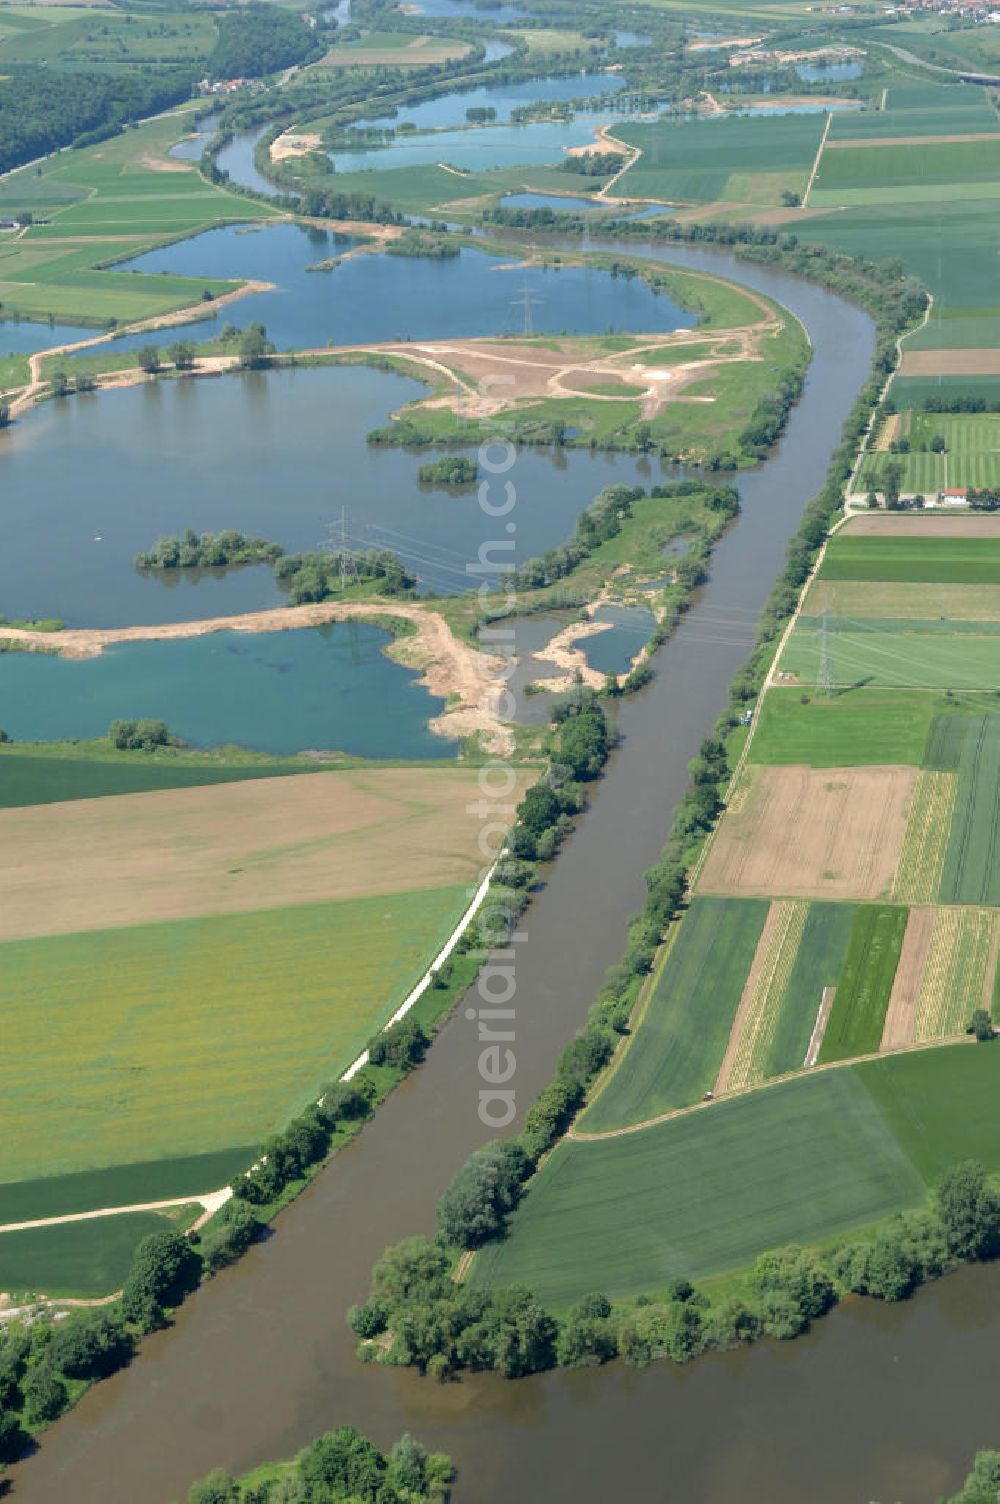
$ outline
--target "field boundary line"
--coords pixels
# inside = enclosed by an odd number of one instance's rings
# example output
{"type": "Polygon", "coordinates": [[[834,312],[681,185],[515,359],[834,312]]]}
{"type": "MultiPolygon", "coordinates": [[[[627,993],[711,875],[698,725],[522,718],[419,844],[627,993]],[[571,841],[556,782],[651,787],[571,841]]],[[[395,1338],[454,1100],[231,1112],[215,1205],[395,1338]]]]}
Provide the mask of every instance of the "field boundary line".
{"type": "Polygon", "coordinates": [[[813,186],[830,130],[834,113],[830,110],[827,114],[826,124],[819,143],[810,174],[801,202],[801,208],[807,208],[809,196],[813,186]]]}
{"type": "Polygon", "coordinates": [[[825,1062],[809,1068],[802,1067],[747,1087],[711,1101],[702,1101],[669,1111],[639,1123],[595,1133],[588,1133],[571,1126],[565,1137],[581,1143],[594,1143],[647,1130],[668,1121],[717,1107],[722,1102],[730,1102],[771,1089],[787,1082],[873,1061],[894,1058],[900,1055],[948,1047],[959,1044],[973,1046],[977,1041],[964,1033],[959,1036],[944,1037],[931,1041],[919,1041],[888,1052],[876,1051],[840,1060],[825,1062]]]}
{"type": "Polygon", "coordinates": [[[592,1085],[580,1114],[581,1118],[604,1092],[617,1074],[623,1062],[631,1050],[646,1016],[652,998],[680,930],[683,913],[670,922],[666,935],[662,941],[653,964],[641,984],[628,1021],[629,1032],[614,1051],[611,1059],[592,1085]]]}

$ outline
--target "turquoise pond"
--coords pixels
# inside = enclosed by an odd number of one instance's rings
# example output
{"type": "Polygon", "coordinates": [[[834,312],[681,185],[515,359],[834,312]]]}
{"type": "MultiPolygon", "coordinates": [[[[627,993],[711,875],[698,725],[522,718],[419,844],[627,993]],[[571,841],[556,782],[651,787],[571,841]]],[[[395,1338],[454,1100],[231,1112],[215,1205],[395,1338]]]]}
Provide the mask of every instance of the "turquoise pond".
{"type": "Polygon", "coordinates": [[[119,643],[92,659],[76,660],[30,653],[0,653],[0,726],[17,741],[99,738],[115,718],[159,718],[193,747],[235,744],[278,755],[308,750],[335,750],[372,758],[438,759],[452,755],[457,744],[429,732],[426,721],[444,706],[417,683],[417,675],[384,656],[391,634],[368,623],[348,622],[315,629],[262,634],[218,633],[178,641],[119,643]]]}
{"type": "Polygon", "coordinates": [[[603,623],[611,622],[610,629],[583,639],[580,644],[590,667],[601,673],[626,673],[630,667],[632,660],[649,638],[655,626],[655,617],[647,606],[606,605],[597,609],[593,620],[603,623]]]}

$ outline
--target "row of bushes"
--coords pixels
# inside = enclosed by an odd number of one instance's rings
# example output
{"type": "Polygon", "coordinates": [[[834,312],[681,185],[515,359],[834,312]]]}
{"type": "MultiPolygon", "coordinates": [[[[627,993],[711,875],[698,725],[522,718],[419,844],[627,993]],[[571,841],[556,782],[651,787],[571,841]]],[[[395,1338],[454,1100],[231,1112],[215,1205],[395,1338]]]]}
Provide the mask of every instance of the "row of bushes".
{"type": "MultiPolygon", "coordinates": [[[[873,369],[845,422],[842,441],[832,455],[825,488],[807,507],[787,553],[785,566],[763,609],[754,652],[731,685],[729,704],[690,765],[691,783],[676,811],[660,861],[646,873],[647,899],[643,912],[631,923],[622,962],[611,968],[585,1028],[562,1054],[555,1076],[528,1113],[523,1133],[509,1144],[490,1146],[474,1154],[448,1187],[438,1207],[440,1256],[449,1264],[448,1246],[471,1247],[503,1233],[506,1221],[537,1161],[565,1130],[585,1096],[586,1089],[610,1059],[619,1036],[627,1031],[630,1011],[666,929],[684,901],[688,869],[721,811],[730,774],[725,742],[758,695],[780,634],[797,605],[798,597],[842,501],[857,450],[895,360],[897,338],[923,309],[924,294],[914,292],[900,269],[887,270],[825,252],[813,259],[813,274],[875,313],[877,333],[873,369]],[[468,1231],[462,1233],[460,1212],[468,1218],[468,1231]]],[[[538,1310],[529,1291],[433,1292],[434,1281],[414,1286],[421,1321],[413,1325],[411,1303],[405,1295],[393,1305],[384,1276],[398,1250],[391,1250],[375,1269],[373,1292],[377,1315],[393,1333],[393,1343],[378,1350],[389,1361],[414,1362],[425,1368],[433,1356],[440,1371],[470,1365],[452,1336],[467,1310],[462,1300],[493,1311],[516,1293],[523,1309],[538,1310]],[[443,1356],[415,1339],[434,1331],[448,1344],[443,1356]],[[434,1307],[444,1301],[447,1315],[434,1307]]],[[[768,259],[794,255],[794,244],[781,251],[772,232],[715,225],[707,227],[683,226],[675,239],[720,239],[768,259]]],[[[755,1331],[787,1336],[765,1313],[755,1331]]],[[[689,1313],[675,1319],[686,1331],[695,1324],[689,1313]]],[[[643,1346],[638,1337],[623,1346],[634,1354],[643,1346]]],[[[409,1240],[398,1248],[418,1252],[420,1240],[409,1240]]],[[[354,1313],[355,1331],[371,1319],[354,1313]]],[[[533,1323],[536,1334],[544,1328],[543,1313],[533,1323]]],[[[491,1365],[508,1372],[503,1360],[491,1365]]],[[[545,1328],[552,1343],[555,1329],[545,1328]]]]}
{"type": "Polygon", "coordinates": [[[454,1230],[478,1229],[481,1241],[516,1202],[525,1152],[522,1141],[493,1145],[475,1155],[446,1192],[438,1211],[442,1231],[437,1239],[411,1238],[389,1250],[375,1267],[370,1300],[348,1312],[362,1358],[416,1367],[441,1379],[460,1369],[494,1369],[511,1379],[559,1365],[581,1367],[601,1364],[617,1356],[638,1367],[665,1356],[683,1363],[710,1349],[729,1349],[765,1336],[785,1341],[799,1335],[849,1291],[892,1302],[907,1298],[917,1286],[965,1262],[996,1258],[1000,1252],[1000,1198],[980,1165],[965,1162],[946,1174],[931,1205],[887,1220],[868,1240],[843,1243],[821,1253],[793,1245],[758,1257],[739,1290],[714,1303],[685,1278],[674,1278],[660,1299],[642,1298],[618,1308],[601,1292],[585,1296],[560,1320],[547,1313],[527,1288],[471,1289],[455,1282],[450,1242],[454,1230]]]}
{"type": "MultiPolygon", "coordinates": [[[[328,1085],[319,1103],[306,1109],[285,1130],[263,1143],[257,1164],[233,1182],[233,1196],[202,1232],[188,1237],[168,1226],[138,1243],[120,1298],[110,1306],[79,1312],[62,1321],[37,1320],[29,1326],[9,1324],[0,1340],[0,1464],[14,1460],[26,1447],[30,1433],[51,1422],[78,1398],[84,1387],[128,1364],[140,1337],[163,1327],[175,1307],[206,1277],[238,1258],[264,1231],[264,1219],[289,1185],[301,1181],[325,1158],[336,1131],[353,1128],[370,1114],[378,1092],[374,1080],[362,1072],[354,1082],[328,1085]]],[[[416,1023],[406,1020],[371,1042],[373,1062],[408,1068],[422,1057],[428,1038],[416,1023]]]]}
{"type": "Polygon", "coordinates": [[[429,1453],[408,1432],[385,1455],[354,1427],[343,1426],[318,1438],[292,1461],[256,1471],[256,1481],[238,1481],[219,1468],[189,1489],[186,1504],[280,1504],[367,1504],[420,1504],[424,1501],[447,1501],[455,1472],[449,1457],[442,1453],[429,1453]]]}

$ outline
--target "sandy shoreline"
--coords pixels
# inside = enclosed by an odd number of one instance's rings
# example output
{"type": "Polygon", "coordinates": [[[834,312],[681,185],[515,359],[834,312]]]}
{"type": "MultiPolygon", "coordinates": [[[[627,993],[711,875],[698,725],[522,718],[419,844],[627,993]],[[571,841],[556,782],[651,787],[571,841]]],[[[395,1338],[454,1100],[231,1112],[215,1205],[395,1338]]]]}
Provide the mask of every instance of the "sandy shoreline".
{"type": "Polygon", "coordinates": [[[71,628],[55,633],[8,627],[0,627],[0,640],[15,642],[32,651],[55,651],[62,657],[79,660],[98,656],[105,647],[125,642],[178,640],[223,631],[254,633],[303,629],[350,619],[368,619],[391,616],[413,624],[416,635],[398,638],[387,652],[395,660],[421,672],[421,684],[432,694],[452,702],[428,724],[435,733],[456,739],[480,732],[488,751],[507,752],[514,738],[498,712],[506,687],[503,660],[481,652],[457,638],[441,614],[414,602],[379,599],[364,602],[333,602],[285,607],[187,622],[102,629],[71,628]]]}

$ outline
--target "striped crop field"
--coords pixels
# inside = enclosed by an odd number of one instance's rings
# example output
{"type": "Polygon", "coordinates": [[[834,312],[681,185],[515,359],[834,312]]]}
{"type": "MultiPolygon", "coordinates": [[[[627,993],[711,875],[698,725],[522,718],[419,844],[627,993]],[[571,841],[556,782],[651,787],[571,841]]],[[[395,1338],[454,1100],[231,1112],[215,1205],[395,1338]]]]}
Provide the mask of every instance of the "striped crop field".
{"type": "Polygon", "coordinates": [[[1000,539],[921,536],[876,536],[840,533],[830,540],[817,578],[824,580],[904,581],[946,584],[1000,584],[1000,539]]]}
{"type": "Polygon", "coordinates": [[[960,752],[954,815],[940,883],[940,899],[943,903],[1000,905],[1000,715],[967,717],[967,728],[960,752]]]}
{"type": "Polygon", "coordinates": [[[855,904],[816,902],[810,905],[802,936],[771,1036],[768,1052],[764,1060],[764,1077],[777,1076],[803,1067],[825,989],[836,986],[840,978],[856,912],[855,904]]]}
{"type": "Polygon", "coordinates": [[[765,899],[694,897],[653,985],[646,1010],[618,1065],[580,1120],[586,1132],[599,1132],[641,1122],[695,1102],[715,1085],[732,1030],[733,1022],[770,907],[765,899]]]}
{"type": "MultiPolygon", "coordinates": [[[[887,466],[894,465],[900,469],[900,488],[905,493],[935,494],[944,487],[945,481],[945,463],[942,455],[934,452],[913,451],[899,454],[879,450],[866,453],[859,472],[858,485],[860,490],[881,489],[887,466]]],[[[1000,477],[1000,454],[995,459],[996,474],[1000,477]]],[[[951,480],[951,466],[947,475],[951,480]]],[[[955,480],[956,485],[966,483],[955,480]]]]}
{"type": "Polygon", "coordinates": [[[734,1026],[734,1034],[717,1083],[717,1090],[738,1091],[765,1079],[776,1030],[803,935],[810,906],[806,901],[779,901],[772,904],[734,1026]]]}
{"type": "Polygon", "coordinates": [[[881,1042],[887,1009],[907,923],[907,909],[885,905],[863,905],[856,912],[842,974],[818,1058],[821,1064],[877,1052],[881,1042]]]}
{"type": "Polygon", "coordinates": [[[991,956],[995,962],[994,939],[998,916],[995,910],[979,908],[941,908],[936,913],[916,1010],[914,1040],[922,1042],[961,1034],[969,1023],[974,1010],[981,1006],[989,1007],[993,977],[987,977],[991,956]]]}
{"type": "Polygon", "coordinates": [[[914,790],[905,835],[891,895],[894,900],[906,904],[921,904],[933,902],[937,896],[949,840],[956,795],[957,779],[954,773],[922,770],[914,790]]]}

